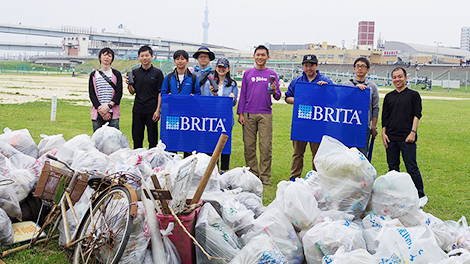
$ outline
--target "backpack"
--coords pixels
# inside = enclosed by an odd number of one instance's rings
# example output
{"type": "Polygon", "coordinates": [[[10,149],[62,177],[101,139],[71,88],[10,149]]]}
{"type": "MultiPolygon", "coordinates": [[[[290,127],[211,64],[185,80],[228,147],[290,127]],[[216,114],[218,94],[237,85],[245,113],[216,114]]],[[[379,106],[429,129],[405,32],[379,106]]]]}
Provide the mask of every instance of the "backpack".
{"type": "MultiPolygon", "coordinates": [[[[195,87],[196,77],[193,73],[192,75],[187,69],[187,74],[191,74],[192,80],[192,93],[193,95],[195,91],[195,87]]],[[[176,70],[175,68],[175,71],[174,71],[169,74],[167,79],[168,83],[168,87],[170,90],[170,84],[171,78],[174,74],[176,70]]],[[[179,89],[178,89],[180,94],[181,90],[179,89]]]]}

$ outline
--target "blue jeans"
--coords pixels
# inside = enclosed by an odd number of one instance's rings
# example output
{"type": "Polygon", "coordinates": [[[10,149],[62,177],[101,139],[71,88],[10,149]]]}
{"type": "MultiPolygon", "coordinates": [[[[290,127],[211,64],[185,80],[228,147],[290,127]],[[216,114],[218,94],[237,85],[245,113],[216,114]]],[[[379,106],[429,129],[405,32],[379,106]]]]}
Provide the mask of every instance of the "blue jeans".
{"type": "Polygon", "coordinates": [[[400,152],[402,153],[402,157],[407,171],[410,175],[413,181],[418,192],[419,198],[425,196],[424,191],[423,181],[417,164],[416,157],[416,150],[417,148],[416,143],[411,143],[395,141],[390,141],[386,150],[387,158],[387,162],[389,167],[389,171],[393,170],[400,171],[400,152]]]}
{"type": "Polygon", "coordinates": [[[92,120],[93,129],[93,133],[94,132],[103,125],[107,122],[109,122],[108,126],[110,127],[114,127],[119,130],[119,118],[115,119],[112,119],[108,121],[104,121],[103,119],[92,120]]]}

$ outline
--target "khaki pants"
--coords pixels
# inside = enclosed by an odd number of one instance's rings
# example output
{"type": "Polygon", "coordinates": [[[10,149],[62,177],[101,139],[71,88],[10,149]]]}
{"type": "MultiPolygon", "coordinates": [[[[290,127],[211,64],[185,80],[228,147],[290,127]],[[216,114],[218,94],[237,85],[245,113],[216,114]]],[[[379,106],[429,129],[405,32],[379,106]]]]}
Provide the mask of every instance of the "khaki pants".
{"type": "Polygon", "coordinates": [[[243,125],[243,131],[244,151],[246,164],[250,167],[250,171],[260,178],[264,182],[269,181],[271,177],[272,149],[272,134],[273,130],[272,121],[272,114],[261,114],[243,113],[245,121],[245,125],[243,125]],[[260,156],[259,169],[258,166],[258,162],[256,152],[257,133],[259,136],[259,144],[260,156]]]}
{"type": "Polygon", "coordinates": [[[303,169],[303,165],[304,155],[306,148],[307,144],[310,143],[310,150],[311,148],[313,158],[312,159],[312,167],[316,172],[315,164],[314,166],[313,159],[319,147],[319,143],[310,142],[298,141],[293,140],[292,142],[293,144],[294,154],[293,154],[291,170],[291,176],[294,177],[300,177],[303,169]]]}

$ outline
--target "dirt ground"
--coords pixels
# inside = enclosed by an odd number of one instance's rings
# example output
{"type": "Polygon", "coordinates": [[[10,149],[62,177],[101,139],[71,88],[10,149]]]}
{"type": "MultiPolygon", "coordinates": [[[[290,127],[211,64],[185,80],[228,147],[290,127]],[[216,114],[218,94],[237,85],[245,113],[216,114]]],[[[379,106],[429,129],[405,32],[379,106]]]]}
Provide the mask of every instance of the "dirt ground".
{"type": "MultiPolygon", "coordinates": [[[[53,95],[56,94],[58,99],[77,100],[77,104],[91,106],[88,93],[88,76],[73,77],[69,76],[51,76],[29,75],[17,75],[0,74],[0,104],[12,104],[46,100],[51,100],[53,95]]],[[[128,92],[124,84],[124,97],[133,98],[128,92]]]]}
{"type": "MultiPolygon", "coordinates": [[[[91,106],[88,93],[88,76],[73,77],[69,76],[53,76],[6,74],[0,74],[0,104],[13,104],[46,100],[51,100],[53,95],[56,94],[58,99],[74,100],[78,104],[91,106]]],[[[436,99],[459,100],[470,100],[467,98],[438,97],[430,96],[422,96],[423,99],[436,99]]],[[[124,84],[123,97],[132,99],[133,97],[128,92],[126,83],[124,84]]],[[[283,94],[281,101],[272,100],[276,103],[285,103],[283,94]]],[[[380,94],[380,97],[384,97],[384,94],[380,94]]]]}

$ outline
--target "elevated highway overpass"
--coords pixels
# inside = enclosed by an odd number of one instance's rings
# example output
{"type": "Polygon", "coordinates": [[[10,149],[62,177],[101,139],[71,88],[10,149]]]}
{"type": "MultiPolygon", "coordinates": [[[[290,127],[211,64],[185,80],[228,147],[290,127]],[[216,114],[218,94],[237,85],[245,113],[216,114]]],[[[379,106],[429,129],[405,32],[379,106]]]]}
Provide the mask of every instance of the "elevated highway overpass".
{"type": "Polygon", "coordinates": [[[232,48],[218,45],[167,39],[156,37],[155,38],[115,33],[99,33],[95,29],[66,26],[59,28],[47,28],[19,25],[0,24],[0,33],[22,35],[29,35],[62,39],[62,45],[55,45],[40,43],[0,43],[0,50],[31,51],[62,52],[66,55],[76,55],[85,56],[90,55],[95,56],[102,47],[111,47],[119,57],[131,53],[135,53],[141,45],[148,45],[154,48],[159,56],[169,57],[172,53],[178,49],[185,49],[191,54],[195,52],[202,45],[207,46],[216,53],[216,56],[239,57],[247,55],[246,52],[232,48]],[[69,50],[74,50],[76,54],[72,54],[69,50]]]}

